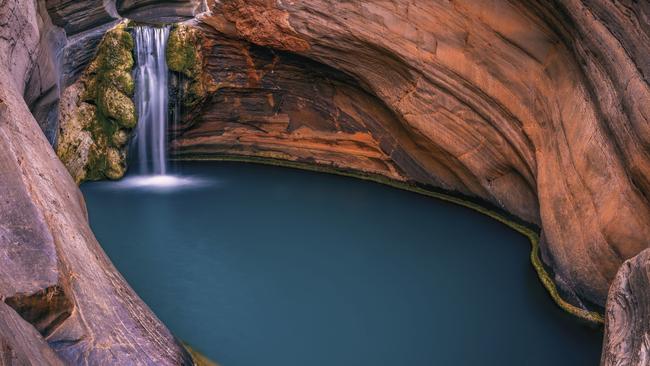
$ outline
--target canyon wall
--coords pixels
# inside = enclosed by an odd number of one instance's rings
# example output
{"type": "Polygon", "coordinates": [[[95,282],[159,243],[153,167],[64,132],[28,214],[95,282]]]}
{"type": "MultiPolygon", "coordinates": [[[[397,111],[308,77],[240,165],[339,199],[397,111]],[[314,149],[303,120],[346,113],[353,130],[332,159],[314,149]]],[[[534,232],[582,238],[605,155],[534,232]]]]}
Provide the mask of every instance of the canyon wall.
{"type": "MultiPolygon", "coordinates": [[[[43,2],[7,0],[0,5],[0,134],[0,301],[0,365],[33,364],[44,365],[111,364],[192,365],[193,361],[186,351],[134,292],[110,262],[90,230],[83,197],[69,173],[57,157],[28,106],[28,101],[51,100],[51,90],[58,90],[61,69],[49,68],[56,62],[46,63],[42,60],[54,47],[52,40],[60,41],[63,30],[54,28],[43,2]],[[32,98],[37,89],[43,93],[43,98],[32,98]]],[[[34,103],[42,107],[48,103],[34,103]]],[[[81,18],[79,25],[88,19],[81,18]]]]}
{"type": "Polygon", "coordinates": [[[543,257],[565,296],[578,306],[604,306],[608,288],[621,264],[650,245],[650,117],[648,73],[650,56],[649,27],[650,6],[646,2],[566,1],[336,1],[312,0],[289,2],[258,0],[225,0],[209,2],[209,12],[199,15],[196,27],[202,34],[203,67],[207,93],[201,103],[190,108],[176,132],[172,154],[181,158],[239,155],[306,162],[383,175],[396,180],[429,185],[487,201],[541,228],[543,257]]]}
{"type": "Polygon", "coordinates": [[[4,0],[0,14],[0,193],[0,260],[0,347],[0,364],[28,360],[45,364],[94,363],[191,364],[188,354],[127,285],[100,248],[88,226],[83,198],[50,146],[58,136],[61,97],[86,71],[105,32],[127,16],[141,20],[182,20],[207,10],[185,25],[178,37],[190,37],[197,55],[179,46],[173,87],[183,118],[172,130],[172,156],[183,159],[235,156],[305,163],[379,175],[404,183],[428,185],[485,201],[542,228],[542,254],[564,296],[579,307],[603,307],[611,282],[604,364],[615,364],[646,347],[639,339],[646,316],[639,299],[647,293],[643,280],[644,256],[625,263],[650,245],[650,85],[650,3],[644,1],[568,0],[487,0],[483,1],[331,0],[277,1],[270,0],[154,1],[147,0],[33,1],[4,0]],[[624,338],[630,346],[618,346],[624,338]]]}

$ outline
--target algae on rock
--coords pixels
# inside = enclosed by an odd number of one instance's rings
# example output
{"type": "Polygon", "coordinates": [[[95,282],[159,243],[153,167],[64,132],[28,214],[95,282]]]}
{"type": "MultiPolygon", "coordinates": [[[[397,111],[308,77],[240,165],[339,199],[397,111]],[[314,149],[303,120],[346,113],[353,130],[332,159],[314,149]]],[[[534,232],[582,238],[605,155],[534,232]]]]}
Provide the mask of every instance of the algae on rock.
{"type": "Polygon", "coordinates": [[[189,107],[196,105],[205,98],[206,93],[207,83],[202,72],[203,68],[202,41],[200,33],[196,28],[183,24],[175,24],[171,30],[169,36],[166,51],[166,58],[168,69],[180,75],[174,75],[180,78],[179,84],[182,94],[182,104],[189,107]]]}
{"type": "Polygon", "coordinates": [[[80,79],[64,91],[61,99],[59,135],[56,150],[58,155],[77,183],[87,180],[110,179],[119,179],[126,173],[126,146],[131,133],[137,122],[135,106],[131,98],[134,92],[134,82],[131,74],[134,64],[133,54],[134,44],[132,37],[126,29],[126,23],[122,22],[107,32],[98,47],[96,56],[86,69],[80,79]]]}

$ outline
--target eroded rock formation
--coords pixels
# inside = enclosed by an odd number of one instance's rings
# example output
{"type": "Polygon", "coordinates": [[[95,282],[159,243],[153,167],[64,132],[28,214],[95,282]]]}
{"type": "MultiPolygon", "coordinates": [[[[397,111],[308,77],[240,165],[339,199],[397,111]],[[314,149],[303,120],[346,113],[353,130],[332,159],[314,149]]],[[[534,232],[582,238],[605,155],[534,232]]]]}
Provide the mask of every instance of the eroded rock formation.
{"type": "Polygon", "coordinates": [[[650,122],[648,73],[650,56],[649,25],[650,7],[647,2],[565,1],[351,1],[347,2],[315,0],[295,2],[224,0],[210,3],[210,12],[199,16],[204,37],[205,71],[215,83],[202,107],[191,112],[174,145],[179,156],[251,155],[326,164],[357,171],[371,171],[396,179],[427,184],[485,200],[541,227],[544,260],[556,273],[555,281],[577,306],[604,306],[608,287],[621,263],[650,245],[650,122]]]}
{"type": "MultiPolygon", "coordinates": [[[[180,158],[210,157],[218,153],[254,157],[263,157],[351,168],[366,172],[381,174],[394,179],[405,180],[392,159],[398,160],[408,168],[408,157],[395,142],[393,135],[402,133],[394,116],[381,102],[355,85],[354,81],[341,72],[303,57],[254,45],[225,37],[205,26],[198,30],[204,49],[201,58],[206,75],[192,78],[204,87],[198,88],[187,87],[182,95],[185,120],[189,122],[180,125],[179,134],[172,147],[173,154],[180,158]],[[193,89],[206,90],[208,96],[199,99],[193,89]],[[388,132],[392,127],[394,134],[388,132]]],[[[427,173],[413,170],[412,175],[427,173]]]]}
{"type": "MultiPolygon", "coordinates": [[[[458,0],[452,1],[362,0],[336,1],[210,0],[198,19],[174,29],[168,58],[184,119],[173,129],[173,152],[177,158],[240,156],[299,162],[385,176],[394,180],[437,187],[488,202],[542,228],[542,253],[565,297],[579,307],[603,306],[611,282],[622,263],[650,245],[650,27],[650,5],[647,1],[567,0],[458,0]]],[[[61,114],[96,121],[99,106],[115,120],[131,121],[101,100],[110,89],[129,96],[128,81],[99,92],[92,84],[94,67],[88,68],[106,31],[113,28],[126,15],[139,20],[186,19],[202,10],[204,2],[192,0],[142,0],[38,1],[5,0],[0,8],[0,193],[0,273],[0,362],[144,364],[188,364],[191,358],[127,285],[103,253],[88,227],[83,198],[36,123],[54,144],[61,114]]],[[[640,338],[647,316],[642,308],[647,278],[644,253],[622,266],[610,293],[604,363],[643,362],[647,342],[640,338]]],[[[68,166],[77,180],[85,177],[90,148],[75,149],[81,160],[68,166]]],[[[92,144],[92,131],[77,118],[75,128],[91,136],[61,142],[65,146],[92,144]]],[[[111,130],[111,140],[119,149],[123,140],[111,130]]]]}
{"type": "Polygon", "coordinates": [[[114,0],[117,11],[120,15],[126,18],[148,22],[154,21],[175,22],[190,18],[199,13],[204,11],[204,0],[114,0]]]}
{"type": "Polygon", "coordinates": [[[647,249],[625,262],[621,267],[612,283],[608,296],[605,329],[605,337],[601,362],[601,366],[626,365],[646,365],[650,363],[650,296],[650,249],[647,249]]]}
{"type": "Polygon", "coordinates": [[[0,7],[0,131],[0,284],[0,364],[33,364],[46,365],[109,364],[113,365],[140,364],[167,365],[192,364],[191,357],[133,291],[109,261],[89,229],[83,198],[70,174],[59,160],[28,107],[24,95],[39,68],[37,64],[47,21],[40,17],[48,13],[38,12],[34,1],[7,0],[0,7]]]}
{"type": "Polygon", "coordinates": [[[96,57],[89,65],[80,79],[64,90],[61,97],[59,120],[59,131],[56,147],[57,154],[77,183],[85,180],[118,179],[126,173],[126,146],[137,120],[134,103],[131,99],[134,92],[134,82],[131,74],[134,65],[133,54],[134,43],[123,22],[107,32],[99,46],[96,57]]]}

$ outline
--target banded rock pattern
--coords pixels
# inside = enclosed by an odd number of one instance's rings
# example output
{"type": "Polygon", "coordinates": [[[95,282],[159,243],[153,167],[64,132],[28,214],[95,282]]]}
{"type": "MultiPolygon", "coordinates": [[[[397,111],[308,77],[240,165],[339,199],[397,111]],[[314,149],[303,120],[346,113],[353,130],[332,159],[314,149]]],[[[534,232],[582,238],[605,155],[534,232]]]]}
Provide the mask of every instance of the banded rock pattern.
{"type": "MultiPolygon", "coordinates": [[[[379,174],[396,180],[430,185],[485,200],[541,228],[543,256],[566,296],[578,306],[603,306],[611,283],[603,364],[645,363],[647,313],[644,299],[647,289],[646,253],[626,263],[614,279],[621,264],[650,245],[650,212],[650,2],[629,0],[487,0],[483,1],[331,0],[278,1],[270,0],[208,0],[207,11],[189,23],[201,32],[201,94],[200,103],[185,105],[187,118],[174,129],[173,153],[182,158],[234,155],[289,160],[379,174]]],[[[53,142],[60,91],[75,83],[92,58],[103,35],[125,15],[146,19],[156,13],[184,19],[202,10],[203,2],[172,0],[38,1],[5,0],[0,8],[0,162],[0,220],[0,299],[0,323],[10,325],[11,331],[0,329],[1,361],[5,363],[34,360],[44,364],[77,363],[191,364],[187,353],[126,284],[99,247],[88,226],[82,197],[41,131],[53,142]]]]}
{"type": "MultiPolygon", "coordinates": [[[[310,0],[297,2],[226,0],[211,3],[210,12],[200,15],[201,27],[212,27],[219,35],[206,31],[207,72],[214,80],[213,99],[191,116],[176,143],[179,155],[201,154],[270,155],[275,158],[330,164],[362,172],[371,169],[356,158],[366,147],[332,158],[316,160],[312,141],[338,129],[336,116],[345,102],[356,107],[368,104],[358,94],[364,92],[374,109],[384,109],[386,117],[374,119],[388,134],[377,132],[367,125],[360,129],[380,145],[376,155],[386,167],[382,173],[389,177],[431,185],[485,200],[542,228],[542,254],[564,292],[577,306],[604,306],[608,288],[620,265],[650,245],[650,116],[648,75],[650,6],[646,2],[589,0],[515,1],[340,1],[310,0]],[[315,103],[324,93],[308,93],[308,87],[326,89],[327,79],[345,80],[356,92],[329,104],[315,103]],[[271,107],[281,93],[306,101],[288,124],[281,125],[287,114],[271,107]],[[317,69],[325,77],[302,84],[296,70],[287,70],[283,61],[300,55],[314,62],[299,72],[304,76],[317,69]],[[291,127],[316,120],[324,124],[295,135],[291,127]],[[233,65],[228,75],[214,67],[230,56],[233,65]],[[261,46],[276,56],[260,56],[247,42],[261,46]],[[230,117],[219,115],[219,106],[232,112],[231,102],[240,109],[230,117]],[[238,46],[220,46],[225,37],[241,42],[238,46]],[[263,127],[274,115],[279,120],[272,129],[263,127]],[[245,100],[242,95],[258,95],[253,103],[245,100]],[[261,100],[264,93],[271,94],[267,103],[261,100]]],[[[322,144],[334,151],[350,139],[343,133],[322,144]]]]}

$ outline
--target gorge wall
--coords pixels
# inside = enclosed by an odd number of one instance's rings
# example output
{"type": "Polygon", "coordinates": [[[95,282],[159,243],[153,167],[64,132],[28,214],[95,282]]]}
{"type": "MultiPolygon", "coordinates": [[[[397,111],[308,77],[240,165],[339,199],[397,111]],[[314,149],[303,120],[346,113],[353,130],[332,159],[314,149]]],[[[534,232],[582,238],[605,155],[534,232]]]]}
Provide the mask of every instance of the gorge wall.
{"type": "Polygon", "coordinates": [[[191,356],[139,298],[113,266],[90,230],[83,197],[69,173],[59,160],[46,136],[58,129],[56,115],[61,87],[73,82],[94,54],[94,48],[108,26],[102,22],[113,19],[100,2],[71,2],[5,0],[0,3],[0,198],[0,365],[126,364],[193,365],[191,356]]]}
{"type": "Polygon", "coordinates": [[[297,2],[225,0],[209,4],[210,11],[199,15],[195,27],[201,32],[204,76],[207,93],[202,102],[189,110],[173,141],[173,154],[181,158],[239,155],[306,162],[383,175],[396,180],[420,183],[483,199],[541,228],[543,260],[555,271],[555,280],[567,298],[579,306],[604,306],[609,286],[622,262],[650,245],[650,123],[648,72],[650,56],[649,4],[641,2],[568,1],[332,1],[312,0],[297,2]]]}
{"type": "MultiPolygon", "coordinates": [[[[42,364],[105,363],[188,364],[193,361],[118,274],[89,230],[83,199],[71,177],[49,146],[56,145],[67,91],[83,78],[106,31],[115,27],[125,15],[134,19],[179,20],[197,18],[176,29],[178,39],[191,40],[192,49],[178,47],[172,56],[176,97],[185,117],[172,129],[172,156],[183,159],[235,156],[299,162],[385,176],[396,181],[422,184],[481,199],[541,228],[543,256],[564,296],[579,307],[604,307],[611,281],[607,334],[623,340],[643,333],[633,325],[647,320],[647,312],[625,310],[629,317],[618,316],[621,303],[640,308],[646,303],[619,299],[647,294],[637,262],[627,262],[614,282],[618,267],[650,245],[650,3],[641,1],[561,0],[409,1],[405,0],[289,1],[258,0],[164,1],[136,0],[43,1],[0,0],[0,198],[0,260],[0,347],[0,360],[40,360],[42,364]],[[619,318],[629,331],[609,330],[619,318]]],[[[639,347],[633,342],[629,348],[605,347],[604,364],[614,363],[639,347]]]]}

